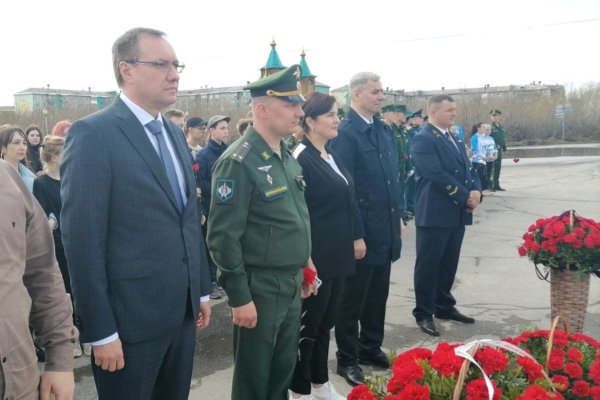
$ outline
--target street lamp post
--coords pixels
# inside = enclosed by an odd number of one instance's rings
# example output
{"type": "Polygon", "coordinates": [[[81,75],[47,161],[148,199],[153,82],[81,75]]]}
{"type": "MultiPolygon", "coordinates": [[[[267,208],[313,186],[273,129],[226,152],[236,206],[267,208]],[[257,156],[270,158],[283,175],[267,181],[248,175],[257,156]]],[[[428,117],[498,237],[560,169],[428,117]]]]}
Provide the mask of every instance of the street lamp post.
{"type": "Polygon", "coordinates": [[[43,117],[44,115],[45,129],[46,135],[49,135],[48,129],[48,125],[47,118],[48,111],[46,107],[44,107],[42,111],[43,117]]]}

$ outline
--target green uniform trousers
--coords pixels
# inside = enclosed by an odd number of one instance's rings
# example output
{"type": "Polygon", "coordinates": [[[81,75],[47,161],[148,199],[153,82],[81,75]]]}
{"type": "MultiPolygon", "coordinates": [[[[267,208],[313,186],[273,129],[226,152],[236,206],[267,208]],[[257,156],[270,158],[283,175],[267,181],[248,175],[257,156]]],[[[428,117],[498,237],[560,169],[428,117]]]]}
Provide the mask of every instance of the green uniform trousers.
{"type": "Polygon", "coordinates": [[[273,268],[265,269],[253,268],[247,270],[249,285],[253,301],[256,307],[258,318],[256,327],[252,329],[234,327],[234,359],[235,363],[232,390],[232,400],[286,400],[288,388],[292,378],[297,358],[298,344],[301,321],[301,303],[300,290],[303,279],[301,267],[296,271],[278,271],[273,268]]]}
{"type": "Polygon", "coordinates": [[[494,189],[498,189],[501,187],[499,183],[499,180],[502,162],[502,150],[498,150],[497,158],[494,162],[493,177],[492,188],[494,189]]]}

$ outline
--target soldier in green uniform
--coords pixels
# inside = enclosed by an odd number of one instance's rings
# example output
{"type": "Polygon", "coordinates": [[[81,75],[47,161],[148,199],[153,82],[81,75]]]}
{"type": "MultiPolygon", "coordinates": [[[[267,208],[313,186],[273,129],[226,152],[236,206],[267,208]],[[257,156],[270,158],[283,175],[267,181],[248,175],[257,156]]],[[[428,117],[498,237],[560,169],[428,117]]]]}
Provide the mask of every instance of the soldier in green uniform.
{"type": "MultiPolygon", "coordinates": [[[[384,106],[381,110],[382,120],[388,124],[391,128],[394,136],[394,140],[397,150],[398,160],[397,162],[400,180],[400,185],[401,195],[403,197],[406,189],[407,173],[407,160],[409,156],[405,128],[406,116],[407,110],[405,105],[391,104],[384,106]]],[[[402,217],[405,221],[410,219],[405,213],[402,217]]]]}
{"type": "Polygon", "coordinates": [[[498,153],[497,154],[497,158],[494,162],[493,169],[493,176],[491,186],[492,191],[506,191],[499,185],[499,180],[501,168],[503,152],[507,151],[506,145],[504,128],[501,126],[500,121],[502,113],[497,109],[490,110],[490,117],[492,122],[491,127],[491,132],[490,136],[494,139],[498,153]]]}
{"type": "Polygon", "coordinates": [[[414,136],[420,131],[423,122],[422,109],[420,109],[408,115],[408,122],[405,126],[405,134],[407,146],[405,161],[406,165],[405,168],[407,172],[407,176],[405,184],[404,201],[404,207],[405,213],[411,220],[414,216],[416,187],[415,183],[414,168],[411,152],[411,146],[414,136]]]}
{"type": "Polygon", "coordinates": [[[304,99],[297,85],[299,67],[296,65],[245,86],[252,96],[253,126],[248,127],[243,136],[231,145],[215,164],[212,183],[211,218],[209,223],[207,243],[212,256],[221,273],[219,282],[228,294],[234,327],[234,372],[232,390],[232,400],[285,400],[296,362],[301,318],[301,298],[316,292],[314,285],[308,287],[303,284],[303,267],[314,268],[310,259],[311,250],[309,216],[304,197],[305,184],[300,164],[291,156],[283,139],[292,133],[303,116],[301,105],[304,99]]]}

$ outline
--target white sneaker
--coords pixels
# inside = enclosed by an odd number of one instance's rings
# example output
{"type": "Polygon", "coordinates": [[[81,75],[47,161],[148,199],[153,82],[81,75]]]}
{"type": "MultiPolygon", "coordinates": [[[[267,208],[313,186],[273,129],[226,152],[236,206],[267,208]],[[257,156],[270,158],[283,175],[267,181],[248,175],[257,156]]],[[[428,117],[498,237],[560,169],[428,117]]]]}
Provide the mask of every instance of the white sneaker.
{"type": "Polygon", "coordinates": [[[288,400],[314,400],[314,398],[311,394],[307,395],[303,395],[301,396],[302,397],[296,398],[292,396],[292,391],[290,390],[288,390],[288,400]]]}
{"type": "Polygon", "coordinates": [[[312,386],[312,395],[315,400],[346,400],[346,397],[339,394],[331,383],[332,382],[327,382],[318,388],[312,386]]]}
{"type": "Polygon", "coordinates": [[[73,356],[74,358],[78,358],[82,356],[83,354],[79,341],[78,341],[74,343],[73,348],[73,356]]]}

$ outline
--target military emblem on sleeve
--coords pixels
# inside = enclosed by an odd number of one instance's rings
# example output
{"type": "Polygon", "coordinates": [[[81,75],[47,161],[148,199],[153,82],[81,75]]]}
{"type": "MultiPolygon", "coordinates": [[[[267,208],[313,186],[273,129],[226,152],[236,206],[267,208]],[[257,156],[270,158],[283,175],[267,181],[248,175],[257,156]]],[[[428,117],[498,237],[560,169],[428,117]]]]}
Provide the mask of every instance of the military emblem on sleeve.
{"type": "Polygon", "coordinates": [[[215,195],[216,195],[217,202],[222,203],[233,203],[234,199],[235,191],[235,181],[232,179],[217,179],[216,186],[216,191],[215,195]]]}

